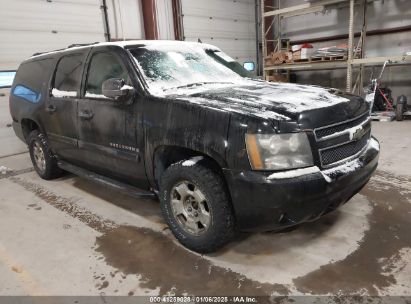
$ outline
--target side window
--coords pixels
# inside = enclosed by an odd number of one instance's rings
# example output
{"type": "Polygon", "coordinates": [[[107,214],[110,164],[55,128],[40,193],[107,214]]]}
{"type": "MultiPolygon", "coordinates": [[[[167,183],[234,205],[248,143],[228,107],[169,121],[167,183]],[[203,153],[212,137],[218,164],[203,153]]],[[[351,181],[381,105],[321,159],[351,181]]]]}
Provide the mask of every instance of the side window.
{"type": "Polygon", "coordinates": [[[128,73],[126,69],[121,61],[118,57],[111,53],[97,53],[92,56],[89,67],[87,79],[85,97],[94,98],[106,98],[102,93],[102,86],[103,82],[111,78],[122,78],[129,86],[130,82],[128,73]]]}
{"type": "Polygon", "coordinates": [[[83,56],[79,54],[80,55],[71,55],[63,57],[58,63],[54,78],[52,89],[52,95],[55,97],[77,97],[80,86],[81,81],[82,69],[83,62],[82,61],[83,56]]]}

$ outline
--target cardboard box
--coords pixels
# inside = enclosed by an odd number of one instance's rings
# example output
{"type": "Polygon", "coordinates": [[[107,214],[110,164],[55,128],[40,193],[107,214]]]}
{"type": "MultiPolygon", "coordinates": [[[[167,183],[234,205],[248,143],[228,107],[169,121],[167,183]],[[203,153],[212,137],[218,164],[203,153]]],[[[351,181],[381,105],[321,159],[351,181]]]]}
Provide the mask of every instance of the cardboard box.
{"type": "Polygon", "coordinates": [[[315,51],[311,48],[302,48],[297,51],[293,52],[293,60],[302,60],[311,58],[311,56],[314,52],[315,51]]]}

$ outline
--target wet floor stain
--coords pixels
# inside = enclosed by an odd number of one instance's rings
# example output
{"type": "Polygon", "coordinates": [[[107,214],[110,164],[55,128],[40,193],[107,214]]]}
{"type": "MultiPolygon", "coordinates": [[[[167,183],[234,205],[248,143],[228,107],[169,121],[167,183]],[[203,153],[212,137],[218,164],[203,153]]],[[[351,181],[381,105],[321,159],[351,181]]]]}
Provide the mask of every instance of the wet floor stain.
{"type": "MultiPolygon", "coordinates": [[[[19,177],[11,177],[10,180],[35,194],[39,198],[56,208],[81,221],[102,234],[97,238],[95,250],[106,263],[121,272],[124,279],[128,275],[134,275],[141,278],[141,287],[154,290],[160,288],[160,294],[165,294],[172,290],[175,294],[232,295],[263,295],[278,294],[287,296],[291,293],[289,285],[262,283],[248,278],[244,275],[223,267],[217,266],[204,257],[189,251],[179,245],[169,235],[146,228],[120,226],[89,211],[76,205],[74,201],[58,195],[43,187],[19,177]]],[[[380,291],[397,283],[392,271],[400,258],[399,251],[404,248],[411,247],[411,235],[409,231],[411,211],[411,193],[397,187],[387,176],[381,175],[377,181],[370,182],[362,192],[373,205],[373,210],[368,216],[370,227],[361,241],[357,250],[348,255],[345,259],[325,265],[309,274],[293,279],[294,285],[291,290],[309,294],[352,294],[364,292],[373,295],[379,295],[380,291]]],[[[338,215],[330,215],[321,227],[326,230],[332,221],[338,220],[338,215]]],[[[109,282],[100,276],[97,288],[104,289],[109,282]]],[[[246,254],[253,255],[254,249],[246,254]]],[[[263,252],[260,254],[270,254],[270,252],[263,252]]],[[[245,236],[244,243],[248,242],[245,236]]]]}
{"type": "MultiPolygon", "coordinates": [[[[111,266],[123,272],[122,278],[129,274],[134,274],[142,277],[141,286],[152,289],[160,288],[162,295],[173,289],[176,294],[188,293],[195,294],[210,294],[219,295],[229,293],[233,295],[269,295],[273,293],[288,293],[288,288],[279,284],[264,284],[251,280],[244,276],[228,269],[216,266],[207,260],[175,243],[172,239],[161,232],[157,232],[147,228],[120,226],[76,205],[74,201],[56,194],[48,189],[19,177],[13,177],[9,179],[35,195],[45,202],[79,220],[99,232],[104,234],[96,240],[97,247],[96,251],[101,254],[100,259],[104,259],[111,266]]],[[[101,288],[103,284],[98,284],[97,288],[101,288]]]]}
{"type": "Polygon", "coordinates": [[[15,170],[9,170],[4,174],[0,174],[0,179],[4,179],[9,178],[15,176],[16,176],[27,173],[34,171],[34,168],[30,167],[32,168],[30,168],[19,170],[13,171],[15,170]]]}
{"type": "Polygon", "coordinates": [[[107,288],[109,286],[109,282],[107,281],[102,282],[101,284],[97,284],[96,287],[99,289],[97,290],[101,290],[107,288]]]}
{"type": "Polygon", "coordinates": [[[133,274],[141,276],[141,287],[152,289],[160,288],[160,294],[165,294],[171,290],[178,294],[189,293],[187,294],[228,295],[269,295],[275,292],[288,293],[288,289],[281,285],[263,284],[249,279],[243,275],[234,272],[228,269],[216,266],[206,259],[183,248],[163,233],[154,231],[150,229],[125,226],[120,226],[108,232],[97,238],[97,246],[96,251],[102,254],[109,265],[128,275],[133,274]]]}
{"type": "Polygon", "coordinates": [[[404,248],[411,247],[411,235],[410,231],[411,217],[411,194],[405,195],[400,193],[401,189],[394,184],[372,181],[361,191],[373,205],[373,211],[367,216],[370,223],[370,229],[366,231],[358,249],[349,255],[343,260],[323,266],[319,269],[304,276],[294,279],[297,290],[304,293],[316,294],[365,292],[370,295],[377,295],[385,289],[397,283],[391,271],[400,258],[399,251],[404,248]]]}
{"type": "Polygon", "coordinates": [[[40,210],[42,210],[42,207],[38,206],[35,202],[34,204],[30,204],[26,206],[28,207],[25,209],[29,210],[31,209],[39,211],[40,210]]]}
{"type": "Polygon", "coordinates": [[[13,272],[20,273],[22,273],[22,268],[18,266],[14,266],[11,268],[13,272]]]}
{"type": "Polygon", "coordinates": [[[79,220],[84,223],[91,228],[96,230],[96,231],[104,233],[116,226],[114,222],[107,219],[104,219],[97,215],[85,209],[78,206],[71,200],[67,198],[60,196],[45,188],[41,186],[26,180],[19,177],[11,177],[10,180],[15,183],[21,186],[28,191],[32,192],[34,194],[45,202],[59,210],[79,220]]]}

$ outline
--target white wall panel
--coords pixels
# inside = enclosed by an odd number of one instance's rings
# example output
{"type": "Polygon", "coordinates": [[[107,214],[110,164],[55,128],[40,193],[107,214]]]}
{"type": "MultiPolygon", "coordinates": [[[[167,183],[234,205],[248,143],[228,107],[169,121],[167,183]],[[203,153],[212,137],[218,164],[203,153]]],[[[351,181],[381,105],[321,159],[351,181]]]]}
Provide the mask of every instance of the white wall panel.
{"type": "Polygon", "coordinates": [[[158,33],[160,40],[174,40],[175,38],[174,28],[173,15],[172,4],[172,0],[156,0],[156,11],[157,15],[158,33]]]}
{"type": "Polygon", "coordinates": [[[16,69],[20,63],[22,61],[34,53],[62,48],[74,43],[86,43],[98,41],[104,41],[104,31],[99,0],[53,0],[50,2],[46,1],[22,0],[0,0],[0,69],[16,69]]]}
{"type": "Polygon", "coordinates": [[[256,44],[255,21],[255,0],[243,0],[239,1],[227,0],[210,0],[206,1],[198,0],[182,0],[183,24],[185,40],[192,41],[196,41],[200,38],[205,43],[209,43],[219,47],[228,54],[240,62],[251,61],[256,62],[256,44]]]}
{"type": "MultiPolygon", "coordinates": [[[[328,36],[332,35],[347,34],[349,13],[348,12],[347,3],[341,4],[339,9],[335,9],[327,10],[323,13],[310,14],[306,15],[288,18],[284,20],[282,30],[287,38],[294,40],[299,40],[307,38],[314,38],[328,36]]],[[[373,30],[400,27],[411,24],[411,1],[407,0],[391,0],[387,1],[376,1],[368,4],[367,13],[367,30],[373,30]]],[[[360,31],[362,24],[362,13],[359,5],[355,5],[355,31],[360,31]]],[[[281,0],[282,7],[287,7],[293,5],[305,3],[303,0],[281,0]]]]}
{"type": "Polygon", "coordinates": [[[112,39],[145,39],[144,24],[142,12],[142,6],[141,1],[145,0],[107,0],[108,12],[109,24],[111,36],[112,39]]]}

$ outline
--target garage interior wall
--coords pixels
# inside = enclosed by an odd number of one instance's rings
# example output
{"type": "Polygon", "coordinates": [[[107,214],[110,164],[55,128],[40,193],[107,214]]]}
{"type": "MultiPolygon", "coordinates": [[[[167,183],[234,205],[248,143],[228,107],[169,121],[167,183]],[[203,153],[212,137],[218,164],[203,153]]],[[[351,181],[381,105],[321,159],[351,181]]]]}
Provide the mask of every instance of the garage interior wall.
{"type": "Polygon", "coordinates": [[[159,40],[175,40],[174,26],[173,17],[173,13],[172,0],[156,0],[156,11],[157,17],[158,35],[159,40]]]}
{"type": "Polygon", "coordinates": [[[47,1],[19,0],[0,0],[0,70],[15,70],[23,60],[29,57],[36,52],[42,52],[64,48],[71,44],[78,43],[88,43],[98,41],[105,41],[102,17],[99,0],[69,0],[47,1]]]}
{"type": "Polygon", "coordinates": [[[142,10],[142,5],[141,0],[107,0],[107,11],[109,22],[110,32],[112,40],[121,40],[125,39],[129,40],[134,39],[145,39],[144,24],[142,10]]]}
{"type": "Polygon", "coordinates": [[[256,45],[255,16],[255,0],[239,0],[235,1],[223,0],[210,0],[206,1],[198,0],[182,0],[183,28],[184,40],[191,41],[196,41],[200,38],[202,42],[212,44],[217,46],[229,55],[241,63],[248,61],[256,62],[256,45]]]}
{"type": "MultiPolygon", "coordinates": [[[[344,34],[348,34],[348,2],[337,9],[328,10],[323,13],[310,14],[301,16],[288,18],[283,21],[281,30],[283,34],[283,38],[287,38],[293,41],[344,34]]],[[[367,9],[367,31],[404,27],[411,25],[411,1],[405,0],[396,0],[384,1],[369,1],[367,9]]],[[[398,33],[366,37],[365,57],[402,55],[407,51],[411,51],[411,31],[398,33]]],[[[314,84],[345,89],[346,69],[340,70],[304,71],[296,72],[296,78],[298,83],[314,84]]],[[[406,66],[397,66],[389,67],[385,70],[382,82],[392,89],[394,100],[398,96],[404,94],[411,100],[410,65],[406,66]]],[[[355,6],[354,32],[360,32],[362,25],[362,11],[360,6],[355,6]]],[[[364,85],[368,85],[372,72],[379,73],[381,66],[366,68],[364,85]]],[[[347,42],[347,40],[337,40],[312,44],[316,48],[325,47],[347,42]]],[[[305,3],[302,0],[281,0],[282,7],[286,7],[305,3]]],[[[354,70],[353,79],[357,76],[358,70],[354,70]]],[[[355,46],[359,38],[354,38],[355,46]]]]}

